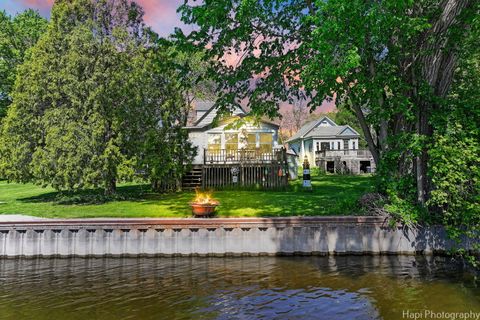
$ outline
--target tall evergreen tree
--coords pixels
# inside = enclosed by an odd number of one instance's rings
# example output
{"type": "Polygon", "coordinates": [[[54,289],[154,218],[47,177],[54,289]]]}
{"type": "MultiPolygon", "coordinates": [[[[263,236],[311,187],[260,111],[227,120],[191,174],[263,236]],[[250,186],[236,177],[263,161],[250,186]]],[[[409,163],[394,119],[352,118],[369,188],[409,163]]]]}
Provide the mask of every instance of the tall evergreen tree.
{"type": "MultiPolygon", "coordinates": [[[[150,158],[178,163],[178,158],[164,157],[161,151],[168,152],[182,135],[175,112],[179,102],[174,93],[174,79],[167,78],[168,74],[158,66],[168,66],[168,62],[158,59],[159,52],[156,48],[156,36],[143,24],[141,7],[127,0],[60,0],[55,3],[47,32],[33,49],[29,58],[19,69],[13,97],[13,103],[4,122],[2,130],[0,149],[0,169],[8,179],[25,182],[32,181],[44,185],[51,185],[60,190],[76,190],[81,188],[103,186],[106,194],[114,194],[118,180],[130,180],[140,168],[152,168],[150,158]],[[163,141],[165,150],[150,148],[146,142],[151,135],[163,141]]],[[[157,173],[148,170],[145,179],[161,179],[169,174],[164,171],[157,173]]],[[[180,172],[183,167],[183,160],[176,167],[180,172]]]]}

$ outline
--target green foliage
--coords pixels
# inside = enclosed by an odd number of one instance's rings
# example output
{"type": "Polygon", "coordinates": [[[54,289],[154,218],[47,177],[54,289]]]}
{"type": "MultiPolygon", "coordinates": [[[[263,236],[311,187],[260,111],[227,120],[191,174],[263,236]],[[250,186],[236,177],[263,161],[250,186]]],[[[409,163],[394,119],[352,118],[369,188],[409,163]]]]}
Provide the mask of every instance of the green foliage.
{"type": "MultiPolygon", "coordinates": [[[[430,203],[442,208],[443,214],[451,217],[456,212],[462,212],[462,215],[455,215],[457,219],[461,217],[467,221],[475,216],[480,218],[480,208],[478,204],[480,193],[480,160],[478,156],[480,153],[480,147],[479,140],[466,136],[462,130],[462,125],[453,123],[454,128],[447,131],[445,135],[439,135],[435,136],[435,143],[429,154],[431,158],[432,165],[431,169],[432,181],[436,187],[432,192],[430,203]]],[[[459,224],[453,220],[454,224],[459,224]]]]}
{"type": "Polygon", "coordinates": [[[180,93],[175,70],[169,67],[171,61],[157,42],[157,38],[142,22],[143,12],[134,4],[127,1],[105,0],[100,1],[77,0],[55,2],[47,32],[32,49],[28,59],[19,68],[13,96],[14,101],[3,124],[0,148],[0,172],[11,181],[28,182],[32,181],[43,186],[50,185],[56,189],[72,191],[81,189],[103,187],[108,194],[114,193],[117,181],[131,181],[137,173],[145,173],[138,178],[154,181],[164,178],[178,179],[192,155],[181,121],[181,112],[184,100],[180,93]]]}
{"type": "MultiPolygon", "coordinates": [[[[438,208],[441,221],[448,227],[448,231],[451,237],[459,241],[465,236],[479,239],[480,230],[480,104],[480,51],[476,43],[480,33],[480,24],[477,17],[477,23],[472,25],[472,34],[463,45],[464,49],[456,75],[452,91],[447,101],[441,105],[433,119],[436,132],[432,140],[432,146],[429,153],[431,166],[430,171],[430,176],[435,187],[431,194],[429,201],[430,206],[438,208]]],[[[463,252],[473,262],[467,251],[463,252]]],[[[480,246],[477,244],[477,251],[480,246]]]]}
{"type": "Polygon", "coordinates": [[[18,66],[22,64],[29,48],[36,44],[41,35],[46,31],[47,21],[38,14],[39,13],[30,9],[13,17],[8,16],[4,11],[0,12],[0,119],[6,115],[7,109],[10,104],[12,99],[11,94],[16,76],[18,66]]]}

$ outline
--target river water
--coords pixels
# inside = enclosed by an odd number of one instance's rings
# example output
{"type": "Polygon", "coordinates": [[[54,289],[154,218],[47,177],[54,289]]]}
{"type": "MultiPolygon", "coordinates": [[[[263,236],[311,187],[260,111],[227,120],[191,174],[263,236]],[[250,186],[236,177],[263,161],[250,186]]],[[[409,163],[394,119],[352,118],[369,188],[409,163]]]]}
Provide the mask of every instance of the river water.
{"type": "Polygon", "coordinates": [[[421,312],[423,316],[433,312],[443,312],[447,315],[453,312],[469,313],[480,312],[480,281],[474,272],[444,257],[427,258],[416,256],[341,256],[337,257],[256,257],[234,258],[112,258],[30,259],[0,260],[0,319],[251,319],[407,319],[415,312],[421,312]]]}

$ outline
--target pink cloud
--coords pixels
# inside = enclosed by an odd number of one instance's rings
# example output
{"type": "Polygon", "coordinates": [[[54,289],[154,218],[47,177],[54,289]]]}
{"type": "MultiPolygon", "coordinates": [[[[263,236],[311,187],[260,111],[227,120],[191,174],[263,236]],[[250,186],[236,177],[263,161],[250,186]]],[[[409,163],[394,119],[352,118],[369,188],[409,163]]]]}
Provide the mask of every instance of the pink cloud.
{"type": "Polygon", "coordinates": [[[17,4],[25,8],[31,8],[39,10],[40,13],[44,15],[49,15],[50,13],[51,8],[54,2],[54,0],[19,0],[17,4]]]}
{"type": "Polygon", "coordinates": [[[49,9],[52,5],[54,1],[52,0],[19,0],[19,2],[25,6],[30,7],[34,7],[39,9],[43,8],[47,8],[49,9]]]}
{"type": "Polygon", "coordinates": [[[168,33],[173,31],[174,27],[178,27],[185,26],[180,22],[180,18],[176,11],[181,4],[182,0],[138,0],[137,3],[143,7],[145,12],[145,22],[158,32],[167,31],[168,29],[168,33]]]}
{"type": "MultiPolygon", "coordinates": [[[[184,0],[136,0],[136,2],[144,8],[145,14],[144,21],[162,36],[167,36],[173,32],[175,27],[188,28],[180,21],[180,17],[176,10],[184,0]]],[[[18,0],[16,4],[24,8],[31,8],[39,10],[44,15],[48,16],[55,0],[18,0]]]]}

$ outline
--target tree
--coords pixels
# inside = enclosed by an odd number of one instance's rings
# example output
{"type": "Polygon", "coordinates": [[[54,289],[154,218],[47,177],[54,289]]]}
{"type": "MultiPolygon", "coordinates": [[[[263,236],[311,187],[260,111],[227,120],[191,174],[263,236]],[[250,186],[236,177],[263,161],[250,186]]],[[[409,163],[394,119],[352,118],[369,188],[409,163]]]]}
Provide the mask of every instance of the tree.
{"type": "Polygon", "coordinates": [[[177,111],[183,100],[179,99],[177,80],[167,68],[171,61],[157,46],[157,37],[142,22],[143,11],[138,5],[127,0],[64,0],[55,2],[47,32],[32,49],[28,59],[19,67],[13,95],[13,103],[4,122],[0,140],[0,170],[9,180],[50,185],[59,190],[76,190],[91,187],[103,187],[107,196],[115,192],[117,181],[131,180],[135,177],[155,181],[169,176],[177,177],[191,153],[180,123],[180,117],[177,111]]]}
{"type": "Polygon", "coordinates": [[[200,49],[184,43],[178,42],[170,42],[163,40],[162,45],[169,55],[168,60],[171,64],[170,69],[175,70],[175,77],[178,81],[179,86],[178,88],[182,93],[184,101],[183,116],[181,122],[187,127],[188,118],[195,99],[204,100],[211,100],[215,101],[217,96],[215,83],[208,76],[208,70],[211,64],[210,60],[205,58],[205,53],[200,49]]]}
{"type": "Polygon", "coordinates": [[[294,103],[285,110],[281,112],[281,126],[283,133],[282,140],[286,140],[290,137],[296,132],[306,123],[309,118],[309,110],[306,101],[302,100],[295,101],[294,103]]]}
{"type": "Polygon", "coordinates": [[[218,57],[214,75],[221,89],[220,105],[238,104],[238,100],[248,100],[252,112],[274,116],[278,114],[278,106],[281,101],[292,101],[305,92],[312,108],[336,92],[338,101],[354,112],[379,170],[380,190],[387,193],[393,192],[424,207],[434,187],[427,175],[429,166],[428,154],[435,128],[431,124],[431,118],[450,91],[461,45],[472,31],[471,25],[478,22],[478,3],[472,0],[372,1],[357,0],[321,1],[300,0],[288,1],[275,0],[264,1],[220,0],[199,5],[184,4],[180,8],[184,22],[199,26],[187,37],[191,42],[207,49],[207,57],[218,57]],[[225,64],[225,53],[237,55],[239,62],[234,65],[225,64]]]}
{"type": "Polygon", "coordinates": [[[0,12],[0,119],[6,115],[7,109],[11,102],[11,93],[15,79],[17,67],[22,64],[29,48],[36,44],[41,35],[45,32],[47,21],[38,14],[38,12],[29,9],[12,18],[3,11],[0,12]]]}

